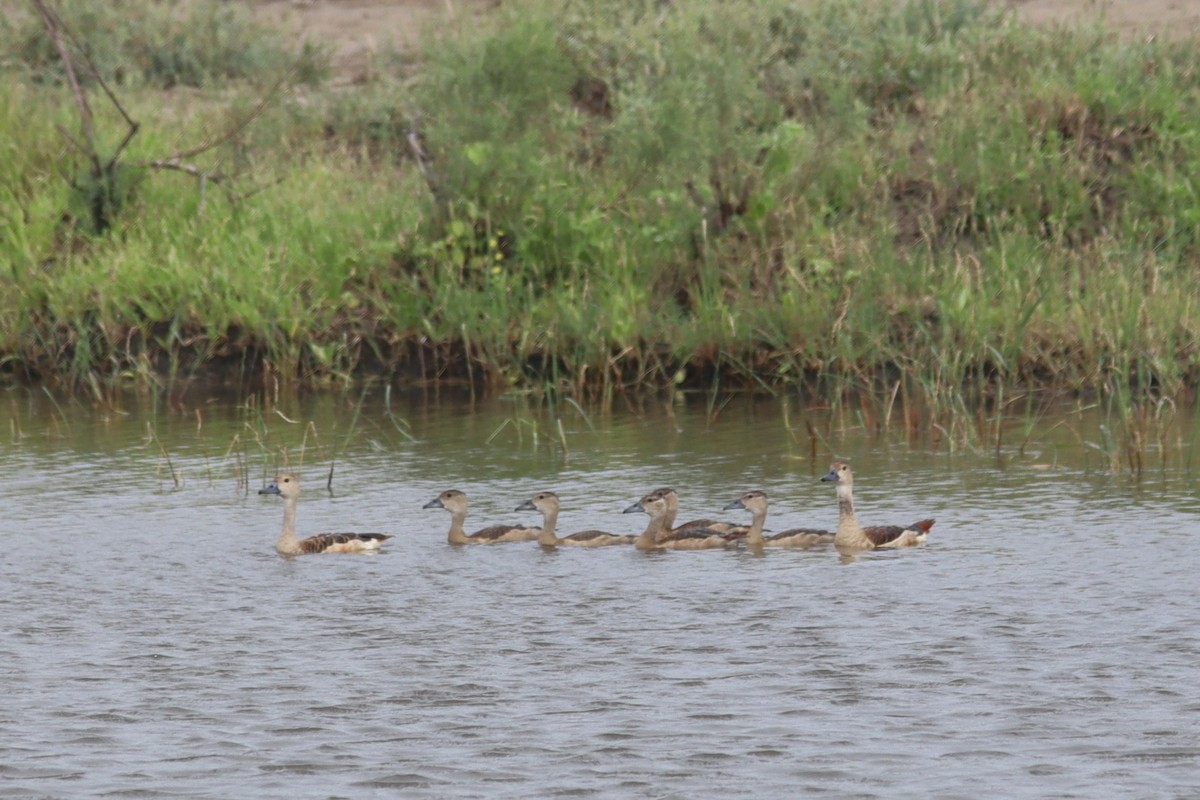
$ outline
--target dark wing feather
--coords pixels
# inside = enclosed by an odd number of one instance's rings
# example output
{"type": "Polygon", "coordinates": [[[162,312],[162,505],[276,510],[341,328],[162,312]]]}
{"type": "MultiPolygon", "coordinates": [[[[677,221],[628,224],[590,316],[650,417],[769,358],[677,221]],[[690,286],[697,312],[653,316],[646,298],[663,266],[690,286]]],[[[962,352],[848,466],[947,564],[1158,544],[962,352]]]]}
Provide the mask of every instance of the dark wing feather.
{"type": "Polygon", "coordinates": [[[498,539],[515,530],[535,530],[524,525],[493,525],[480,530],[470,535],[470,538],[486,540],[493,540],[498,539]]]}
{"type": "Polygon", "coordinates": [[[707,519],[696,519],[680,524],[672,529],[676,532],[680,532],[701,529],[709,530],[709,535],[717,534],[738,533],[744,535],[749,532],[750,526],[736,523],[707,519]]]}
{"type": "Polygon", "coordinates": [[[576,541],[592,541],[599,538],[605,538],[613,536],[613,534],[598,530],[587,530],[567,535],[564,539],[576,541]]]}
{"type": "Polygon", "coordinates": [[[906,532],[910,531],[927,535],[934,523],[934,519],[925,519],[908,526],[873,526],[864,529],[864,533],[877,547],[888,544],[898,539],[906,532]]]}
{"type": "Polygon", "coordinates": [[[870,526],[863,529],[864,535],[877,547],[888,544],[900,538],[909,529],[903,526],[870,526]]]}
{"type": "Polygon", "coordinates": [[[375,533],[323,533],[306,538],[299,543],[302,553],[320,553],[337,544],[344,544],[355,540],[364,541],[383,541],[393,537],[389,535],[375,533]]]}
{"type": "Polygon", "coordinates": [[[766,537],[766,541],[776,541],[799,537],[811,537],[818,540],[823,539],[830,541],[834,541],[835,533],[826,530],[797,528],[788,530],[766,537]]]}
{"type": "Polygon", "coordinates": [[[737,534],[727,534],[713,529],[705,528],[689,528],[682,530],[676,530],[657,539],[659,543],[671,541],[681,541],[693,539],[698,540],[708,539],[715,536],[730,540],[737,538],[737,534]]]}

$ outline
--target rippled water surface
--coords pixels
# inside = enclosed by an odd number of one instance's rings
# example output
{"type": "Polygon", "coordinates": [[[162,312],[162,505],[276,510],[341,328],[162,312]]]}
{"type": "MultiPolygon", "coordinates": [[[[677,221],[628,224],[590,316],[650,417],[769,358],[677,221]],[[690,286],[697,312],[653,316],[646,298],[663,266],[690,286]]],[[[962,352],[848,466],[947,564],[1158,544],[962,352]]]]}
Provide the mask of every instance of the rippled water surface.
{"type": "Polygon", "coordinates": [[[560,428],[549,410],[505,398],[474,404],[328,395],[263,406],[197,397],[173,404],[135,399],[99,408],[16,388],[4,397],[8,426],[0,449],[3,555],[0,559],[0,797],[863,797],[1193,797],[1200,793],[1200,502],[1185,431],[1170,458],[1136,478],[1109,470],[1089,419],[1045,418],[1023,449],[979,452],[925,435],[906,441],[766,400],[735,400],[712,421],[704,399],[587,416],[567,408],[560,428]],[[445,488],[462,488],[472,499],[468,530],[490,522],[537,522],[514,508],[539,489],[554,489],[563,499],[560,533],[591,527],[632,534],[647,520],[620,512],[643,493],[664,484],[680,490],[683,517],[734,515],[720,509],[748,488],[764,488],[773,499],[769,528],[836,525],[834,491],[818,481],[833,456],[853,459],[860,519],[886,524],[938,518],[927,547],[846,558],[832,549],[642,553],[627,547],[546,550],[533,543],[458,548],[447,545],[448,514],[421,507],[445,488]],[[282,558],[273,551],[282,513],[279,499],[255,493],[285,460],[301,473],[300,534],[350,529],[395,533],[379,555],[282,558]]]}

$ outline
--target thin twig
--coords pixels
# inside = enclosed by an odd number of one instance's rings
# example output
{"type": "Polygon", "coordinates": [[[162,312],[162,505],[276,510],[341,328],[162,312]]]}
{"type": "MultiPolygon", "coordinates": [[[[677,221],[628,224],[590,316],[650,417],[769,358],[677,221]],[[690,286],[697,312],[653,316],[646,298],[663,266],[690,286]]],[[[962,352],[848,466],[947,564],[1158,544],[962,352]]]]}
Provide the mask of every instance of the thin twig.
{"type": "MultiPolygon", "coordinates": [[[[140,123],[132,118],[76,36],[46,4],[45,0],[30,0],[41,16],[63,64],[80,112],[84,143],[64,132],[68,139],[89,158],[97,175],[105,173],[95,143],[93,116],[86,96],[79,82],[68,43],[80,54],[89,76],[94,79],[111,103],[126,122],[128,129],[108,161],[107,170],[111,171],[140,129],[140,123]]],[[[215,149],[237,137],[262,114],[267,105],[284,89],[293,73],[289,72],[279,78],[248,112],[223,131],[193,147],[177,151],[165,158],[152,159],[137,166],[180,171],[206,182],[220,183],[228,177],[215,170],[206,170],[186,162],[197,156],[215,149]]]]}
{"type": "Polygon", "coordinates": [[[248,127],[250,123],[259,117],[265,109],[268,103],[280,92],[291,73],[290,72],[279,78],[267,93],[263,95],[249,112],[230,127],[215,138],[210,139],[188,150],[177,151],[169,158],[163,160],[177,162],[195,157],[218,147],[233,139],[248,127]]]}
{"type": "Polygon", "coordinates": [[[58,52],[80,112],[81,129],[87,146],[85,151],[89,156],[97,173],[101,172],[101,166],[95,147],[91,109],[79,83],[69,51],[63,38],[61,24],[57,17],[42,0],[30,0],[39,13],[58,52]]]}
{"type": "Polygon", "coordinates": [[[192,164],[184,163],[173,157],[168,159],[155,159],[147,162],[143,165],[155,169],[180,171],[202,180],[214,183],[220,183],[228,178],[222,173],[211,173],[192,164]]]}
{"type": "Polygon", "coordinates": [[[425,148],[414,120],[405,132],[405,137],[419,170],[429,189],[440,214],[448,212],[450,205],[445,187],[433,166],[433,159],[425,148]]]}
{"type": "Polygon", "coordinates": [[[244,200],[258,193],[266,190],[282,183],[286,180],[286,176],[280,176],[266,183],[237,194],[227,191],[227,195],[233,203],[244,200]]]}
{"type": "Polygon", "coordinates": [[[74,137],[67,129],[60,124],[55,124],[60,133],[69,143],[86,156],[90,157],[92,155],[87,146],[74,137]]]}

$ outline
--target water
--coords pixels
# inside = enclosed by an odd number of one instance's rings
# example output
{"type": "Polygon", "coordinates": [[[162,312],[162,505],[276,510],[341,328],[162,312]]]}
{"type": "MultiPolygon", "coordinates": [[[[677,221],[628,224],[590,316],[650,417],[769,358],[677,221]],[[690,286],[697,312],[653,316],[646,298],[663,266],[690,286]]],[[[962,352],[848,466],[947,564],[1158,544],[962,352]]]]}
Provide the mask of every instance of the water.
{"type": "Polygon", "coordinates": [[[1194,797],[1200,787],[1200,603],[1196,596],[1200,500],[1186,451],[1138,479],[1110,472],[1090,442],[1095,420],[1044,419],[1025,452],[979,453],[932,441],[876,437],[770,400],[736,400],[709,426],[704,400],[595,415],[565,414],[561,436],[550,415],[515,398],[478,403],[389,400],[318,394],[265,409],[202,396],[170,404],[128,399],[116,408],[96,408],[22,389],[7,392],[7,439],[0,449],[4,555],[0,561],[0,797],[798,797],[1194,797]],[[532,543],[456,548],[445,544],[448,514],[420,507],[445,488],[462,487],[472,499],[468,530],[493,521],[537,521],[511,510],[541,488],[563,497],[560,532],[592,527],[636,533],[646,518],[619,513],[641,494],[663,484],[679,488],[684,516],[712,516],[747,488],[764,488],[773,499],[769,528],[836,524],[833,490],[818,481],[831,455],[854,458],[860,519],[885,523],[938,518],[927,547],[846,558],[834,550],[641,553],[625,547],[546,551],[532,543]],[[303,477],[300,534],[346,529],[396,533],[379,555],[281,558],[272,551],[282,512],[279,500],[255,494],[285,454],[303,477]],[[823,439],[813,460],[801,416],[818,421],[823,439]]]}

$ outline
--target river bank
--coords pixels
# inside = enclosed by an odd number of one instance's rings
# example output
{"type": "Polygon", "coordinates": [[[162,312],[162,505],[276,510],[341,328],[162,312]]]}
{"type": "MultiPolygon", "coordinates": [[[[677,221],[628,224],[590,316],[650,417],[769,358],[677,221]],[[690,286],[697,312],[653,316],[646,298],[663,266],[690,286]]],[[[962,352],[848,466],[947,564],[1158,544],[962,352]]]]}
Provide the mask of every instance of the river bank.
{"type": "MultiPolygon", "coordinates": [[[[405,46],[377,44],[365,70],[345,81],[337,45],[278,39],[230,9],[210,10],[184,28],[205,39],[187,46],[143,21],[89,5],[91,37],[112,43],[109,79],[132,117],[145,122],[112,171],[98,173],[58,132],[79,130],[77,100],[65,86],[46,91],[56,59],[27,40],[1,81],[0,141],[15,156],[0,201],[7,280],[0,289],[0,349],[9,378],[93,385],[111,380],[168,382],[218,370],[319,384],[381,374],[405,383],[452,380],[493,387],[537,387],[603,396],[634,386],[777,388],[813,381],[835,390],[910,391],[937,407],[1033,387],[1134,400],[1189,399],[1200,379],[1200,248],[1199,147],[1192,133],[1200,76],[1194,42],[1124,37],[1098,27],[1050,28],[967,2],[880,8],[828,1],[810,6],[743,4],[659,14],[507,3],[479,15],[468,6],[405,46]],[[171,156],[231,129],[237,133],[178,168],[161,167],[171,156]],[[256,29],[244,67],[219,45],[256,29]],[[286,91],[268,90],[285,73],[286,91]]],[[[112,153],[124,129],[98,87],[90,86],[102,151],[112,153]]]]}

